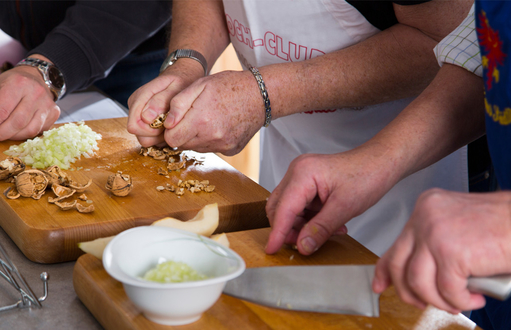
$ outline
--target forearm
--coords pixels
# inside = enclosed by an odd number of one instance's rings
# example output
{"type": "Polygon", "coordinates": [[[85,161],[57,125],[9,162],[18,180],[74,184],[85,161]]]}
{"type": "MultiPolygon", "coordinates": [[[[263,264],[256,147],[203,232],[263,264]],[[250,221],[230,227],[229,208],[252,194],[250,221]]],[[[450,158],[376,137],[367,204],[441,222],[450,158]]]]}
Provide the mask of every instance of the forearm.
{"type": "Polygon", "coordinates": [[[382,168],[388,169],[387,178],[391,184],[397,183],[401,179],[432,164],[480,136],[484,133],[484,105],[483,82],[481,78],[457,66],[446,64],[425,91],[404,110],[398,117],[363,146],[367,148],[379,149],[379,160],[382,168]]]}
{"type": "Polygon", "coordinates": [[[260,69],[271,98],[273,115],[276,118],[303,111],[364,106],[381,103],[418,95],[433,79],[439,68],[432,51],[436,42],[418,31],[406,26],[398,25],[382,32],[356,45],[303,62],[267,66],[260,69]]]}
{"type": "MultiPolygon", "coordinates": [[[[173,2],[173,15],[171,27],[171,36],[169,44],[169,53],[177,49],[192,49],[201,53],[206,59],[208,64],[208,68],[211,68],[217,59],[230,42],[226,25],[222,1],[213,0],[199,1],[178,1],[173,2]]],[[[187,59],[181,59],[175,64],[187,62],[201,69],[200,64],[193,60],[187,59]]]]}
{"type": "Polygon", "coordinates": [[[166,24],[170,18],[170,4],[165,1],[77,1],[74,5],[69,7],[62,22],[48,34],[44,42],[29,52],[43,55],[52,61],[63,73],[69,91],[85,88],[98,79],[105,77],[111,67],[133,50],[137,46],[166,24]]]}
{"type": "Polygon", "coordinates": [[[418,95],[432,80],[439,69],[433,51],[437,42],[454,29],[465,17],[470,8],[470,2],[458,1],[433,1],[429,4],[413,6],[398,6],[395,11],[400,23],[350,47],[302,62],[279,64],[259,68],[269,92],[272,106],[273,117],[276,118],[298,112],[314,110],[364,106],[376,104],[418,95]]]}

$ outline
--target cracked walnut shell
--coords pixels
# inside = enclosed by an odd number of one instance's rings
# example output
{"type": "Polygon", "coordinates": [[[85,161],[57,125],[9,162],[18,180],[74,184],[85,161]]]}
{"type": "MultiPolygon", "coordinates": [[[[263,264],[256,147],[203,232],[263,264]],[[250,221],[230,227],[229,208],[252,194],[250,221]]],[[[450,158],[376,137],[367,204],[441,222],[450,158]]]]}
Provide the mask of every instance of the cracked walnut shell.
{"type": "Polygon", "coordinates": [[[24,171],[25,169],[25,165],[22,160],[17,157],[8,157],[8,158],[0,162],[0,180],[5,180],[18,174],[24,171]]]}
{"type": "Polygon", "coordinates": [[[21,196],[26,197],[31,197],[35,199],[40,199],[45,192],[45,190],[48,184],[48,179],[42,171],[32,169],[30,170],[26,170],[17,175],[15,181],[17,190],[21,196]]]}
{"type": "Polygon", "coordinates": [[[4,192],[4,195],[9,199],[16,199],[20,197],[20,195],[18,191],[17,191],[15,186],[10,186],[12,187],[8,187],[4,192]]]}
{"type": "Polygon", "coordinates": [[[148,125],[152,128],[158,128],[162,127],[166,118],[168,114],[169,113],[164,113],[159,115],[158,115],[151,124],[148,125]]]}
{"type": "Polygon", "coordinates": [[[127,196],[133,188],[133,184],[131,176],[127,174],[123,174],[120,171],[115,174],[109,176],[105,187],[109,190],[115,195],[121,197],[127,196]]]}

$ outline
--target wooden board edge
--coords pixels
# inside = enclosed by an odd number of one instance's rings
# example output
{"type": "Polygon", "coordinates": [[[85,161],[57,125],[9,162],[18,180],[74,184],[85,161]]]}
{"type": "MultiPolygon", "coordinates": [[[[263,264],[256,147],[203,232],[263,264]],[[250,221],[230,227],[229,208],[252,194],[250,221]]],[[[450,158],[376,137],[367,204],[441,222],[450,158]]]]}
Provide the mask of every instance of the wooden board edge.
{"type": "Polygon", "coordinates": [[[121,311],[115,308],[113,304],[102,303],[111,299],[106,293],[98,284],[102,284],[100,280],[94,278],[92,274],[100,274],[103,269],[101,261],[88,253],[78,258],[73,270],[73,287],[78,297],[101,325],[106,329],[115,329],[138,330],[133,325],[133,323],[127,322],[121,311]]]}

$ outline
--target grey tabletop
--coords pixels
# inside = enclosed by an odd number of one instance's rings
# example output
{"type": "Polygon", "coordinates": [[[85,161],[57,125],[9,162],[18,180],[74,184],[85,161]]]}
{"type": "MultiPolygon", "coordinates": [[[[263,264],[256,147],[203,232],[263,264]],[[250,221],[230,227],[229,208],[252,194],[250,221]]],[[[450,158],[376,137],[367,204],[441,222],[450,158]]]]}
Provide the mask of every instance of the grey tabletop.
{"type": "MultiPolygon", "coordinates": [[[[33,262],[26,258],[2,228],[0,231],[0,241],[6,252],[36,296],[41,297],[43,293],[43,283],[40,278],[41,272],[47,272],[50,277],[48,283],[48,298],[42,302],[42,308],[16,308],[11,310],[0,312],[0,329],[85,329],[90,330],[103,329],[93,316],[81,302],[74,291],[72,275],[75,262],[70,262],[55,264],[41,264],[33,262]]],[[[20,300],[20,295],[7,281],[0,277],[0,307],[13,304],[20,300]]]]}

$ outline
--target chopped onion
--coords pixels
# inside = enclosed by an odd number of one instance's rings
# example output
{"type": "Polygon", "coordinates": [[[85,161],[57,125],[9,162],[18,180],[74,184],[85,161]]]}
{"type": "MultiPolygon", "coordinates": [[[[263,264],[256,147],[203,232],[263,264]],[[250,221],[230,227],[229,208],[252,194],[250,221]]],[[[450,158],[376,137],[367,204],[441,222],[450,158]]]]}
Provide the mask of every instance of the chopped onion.
{"type": "Polygon", "coordinates": [[[145,280],[163,283],[172,283],[179,282],[196,281],[203,280],[207,278],[205,275],[200,274],[195,270],[187,264],[182,262],[178,262],[170,260],[159,264],[154,268],[147,271],[143,277],[145,280]]]}
{"type": "Polygon", "coordinates": [[[29,139],[25,142],[16,146],[12,146],[4,153],[8,155],[18,157],[26,164],[36,168],[46,168],[53,165],[57,165],[62,169],[69,169],[70,164],[73,163],[82,156],[89,158],[93,156],[96,150],[98,150],[97,141],[101,139],[101,135],[95,132],[82,121],[76,123],[69,123],[64,125],[44,132],[42,137],[37,137],[33,139],[29,139]]]}

